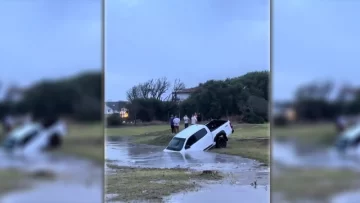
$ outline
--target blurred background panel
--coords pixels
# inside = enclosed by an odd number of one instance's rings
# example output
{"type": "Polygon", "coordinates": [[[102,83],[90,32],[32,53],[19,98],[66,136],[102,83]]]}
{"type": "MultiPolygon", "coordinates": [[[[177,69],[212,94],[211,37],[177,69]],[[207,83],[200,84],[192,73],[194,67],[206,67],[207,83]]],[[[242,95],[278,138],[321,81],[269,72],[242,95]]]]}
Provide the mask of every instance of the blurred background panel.
{"type": "Polygon", "coordinates": [[[0,131],[0,202],[5,203],[10,202],[23,203],[35,202],[42,203],[81,203],[102,202],[103,126],[102,122],[103,110],[102,87],[102,40],[101,36],[102,10],[102,2],[94,0],[56,1],[30,1],[15,0],[0,2],[0,7],[2,31],[0,39],[1,48],[0,73],[0,119],[2,123],[0,131]]]}
{"type": "Polygon", "coordinates": [[[333,0],[323,1],[293,0],[295,1],[275,0],[273,4],[273,79],[273,89],[272,168],[272,201],[277,202],[326,202],[343,203],[360,202],[360,152],[359,148],[360,134],[360,89],[358,77],[360,63],[359,59],[360,31],[357,21],[359,17],[360,1],[339,1],[333,0]]]}

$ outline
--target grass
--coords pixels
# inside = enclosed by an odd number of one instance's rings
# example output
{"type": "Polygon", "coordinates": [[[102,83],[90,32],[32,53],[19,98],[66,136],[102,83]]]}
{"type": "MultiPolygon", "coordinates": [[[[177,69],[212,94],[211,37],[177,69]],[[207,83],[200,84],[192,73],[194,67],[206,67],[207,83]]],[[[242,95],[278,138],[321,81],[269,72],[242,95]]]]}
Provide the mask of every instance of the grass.
{"type": "Polygon", "coordinates": [[[152,133],[162,131],[168,130],[166,131],[171,132],[170,127],[169,125],[149,125],[147,126],[133,126],[114,128],[107,128],[106,131],[106,135],[113,136],[117,136],[119,135],[126,136],[141,135],[147,133],[152,133]]]}
{"type": "Polygon", "coordinates": [[[103,164],[104,160],[104,151],[103,124],[99,122],[99,123],[75,124],[70,124],[68,127],[68,135],[64,139],[63,146],[56,152],[76,156],[82,158],[88,159],[94,161],[99,164],[103,164]]]}
{"type": "Polygon", "coordinates": [[[222,153],[226,154],[235,155],[248,158],[257,160],[265,164],[265,165],[269,165],[270,159],[270,133],[269,124],[260,124],[256,125],[250,124],[246,124],[242,125],[235,126],[235,131],[229,139],[228,144],[226,148],[218,149],[214,149],[214,152],[222,153]]]}
{"type": "Polygon", "coordinates": [[[135,200],[145,200],[151,202],[163,202],[163,197],[183,191],[195,190],[198,186],[198,182],[204,180],[219,180],[223,177],[217,173],[206,173],[191,171],[187,169],[165,169],[143,168],[124,167],[111,164],[106,164],[110,168],[114,170],[106,176],[106,194],[116,195],[110,200],[117,201],[122,201],[127,202],[135,200]]]}
{"type": "Polygon", "coordinates": [[[32,181],[36,179],[37,180],[41,179],[42,180],[51,180],[55,178],[55,176],[52,172],[46,171],[38,171],[30,173],[25,173],[22,171],[14,169],[3,169],[1,170],[0,171],[0,195],[5,194],[14,190],[18,190],[25,189],[31,187],[32,181]]]}
{"type": "Polygon", "coordinates": [[[24,173],[17,170],[9,169],[5,169],[7,170],[0,170],[0,195],[11,191],[15,189],[24,189],[30,186],[24,181],[27,177],[24,173]]]}
{"type": "MultiPolygon", "coordinates": [[[[230,137],[227,148],[212,150],[215,152],[226,154],[235,155],[258,160],[259,161],[267,165],[269,164],[270,157],[269,156],[270,152],[269,137],[270,139],[269,124],[239,124],[234,126],[235,130],[234,134],[230,137]]],[[[165,125],[154,125],[152,126],[131,127],[113,128],[107,129],[106,134],[113,138],[126,137],[131,138],[133,142],[141,144],[145,144],[162,146],[166,146],[172,138],[170,131],[169,126],[165,125]]]]}
{"type": "Polygon", "coordinates": [[[301,169],[295,168],[293,169],[286,169],[280,174],[272,177],[271,181],[272,187],[274,192],[279,192],[285,196],[285,198],[291,201],[300,200],[314,200],[322,202],[328,202],[333,195],[343,192],[351,190],[360,186],[360,182],[359,178],[360,173],[349,170],[325,169],[301,169]]]}
{"type": "Polygon", "coordinates": [[[300,142],[308,144],[321,145],[328,145],[333,144],[336,138],[337,134],[336,130],[334,125],[330,123],[323,123],[321,124],[302,124],[292,125],[284,127],[274,127],[272,133],[273,138],[282,140],[295,139],[300,142]]]}

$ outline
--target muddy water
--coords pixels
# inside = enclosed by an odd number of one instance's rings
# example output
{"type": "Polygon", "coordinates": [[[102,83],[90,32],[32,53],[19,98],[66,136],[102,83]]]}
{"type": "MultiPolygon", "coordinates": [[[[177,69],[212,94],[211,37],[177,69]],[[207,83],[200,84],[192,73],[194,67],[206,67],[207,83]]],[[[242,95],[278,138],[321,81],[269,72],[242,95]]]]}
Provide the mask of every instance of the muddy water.
{"type": "Polygon", "coordinates": [[[217,170],[224,173],[226,178],[221,182],[203,184],[201,189],[195,192],[175,194],[166,198],[166,202],[218,202],[222,201],[231,202],[239,202],[239,200],[246,202],[253,202],[266,203],[270,202],[269,167],[263,167],[261,163],[250,159],[208,152],[195,152],[190,154],[170,153],[163,152],[164,147],[159,147],[133,144],[125,140],[120,141],[107,141],[106,146],[106,159],[111,161],[116,164],[124,166],[150,167],[159,168],[175,168],[173,167],[189,168],[197,170],[217,170]],[[256,179],[257,187],[250,186],[256,179]],[[223,195],[218,195],[220,193],[223,195]]]}
{"type": "Polygon", "coordinates": [[[34,154],[26,156],[12,156],[1,151],[0,154],[0,170],[8,168],[17,169],[26,172],[34,172],[40,170],[48,171],[55,174],[55,180],[50,180],[34,181],[29,189],[21,191],[14,191],[0,197],[0,203],[27,203],[31,202],[42,203],[75,203],[97,203],[102,202],[103,198],[102,191],[102,172],[101,168],[89,162],[59,155],[41,154],[34,154]]]}
{"type": "MultiPolygon", "coordinates": [[[[325,168],[344,169],[344,168],[353,170],[360,171],[360,150],[356,149],[349,151],[344,154],[340,154],[333,147],[316,149],[297,145],[293,142],[284,142],[274,141],[272,145],[273,172],[274,175],[281,175],[281,172],[277,170],[277,166],[281,165],[286,166],[300,168],[325,168]]],[[[332,203],[356,203],[360,202],[360,191],[349,191],[344,193],[339,194],[335,194],[331,200],[332,203]]],[[[273,196],[273,201],[280,200],[279,196],[273,196]]]]}
{"type": "Polygon", "coordinates": [[[339,194],[333,197],[331,203],[359,203],[360,201],[360,190],[356,191],[352,191],[339,194]]]}
{"type": "Polygon", "coordinates": [[[272,159],[277,163],[289,166],[300,167],[311,167],[344,168],[348,168],[356,170],[360,170],[360,153],[354,150],[347,153],[343,154],[338,153],[335,149],[331,147],[322,149],[309,149],[305,147],[298,146],[293,142],[273,142],[272,147],[272,159]]]}

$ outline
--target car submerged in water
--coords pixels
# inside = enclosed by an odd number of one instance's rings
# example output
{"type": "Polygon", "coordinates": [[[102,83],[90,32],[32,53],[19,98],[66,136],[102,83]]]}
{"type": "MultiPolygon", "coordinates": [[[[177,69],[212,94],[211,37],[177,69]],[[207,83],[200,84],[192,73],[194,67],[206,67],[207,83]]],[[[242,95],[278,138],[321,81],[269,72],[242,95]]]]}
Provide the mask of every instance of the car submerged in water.
{"type": "Polygon", "coordinates": [[[351,127],[340,134],[339,137],[336,142],[336,148],[340,151],[344,151],[352,148],[356,148],[359,147],[360,141],[360,124],[356,124],[355,126],[351,127]]]}
{"type": "Polygon", "coordinates": [[[228,139],[234,131],[233,127],[230,121],[222,120],[213,120],[205,125],[195,124],[196,125],[191,125],[180,132],[174,136],[164,151],[165,152],[176,152],[199,151],[206,151],[214,147],[219,148],[226,148],[228,139]]]}
{"type": "Polygon", "coordinates": [[[36,152],[44,150],[56,148],[61,146],[63,138],[67,133],[67,131],[65,123],[61,121],[57,121],[50,124],[46,124],[35,122],[30,122],[22,125],[16,128],[9,132],[6,138],[2,144],[2,146],[6,151],[15,152],[19,152],[27,154],[28,153],[36,152]]]}

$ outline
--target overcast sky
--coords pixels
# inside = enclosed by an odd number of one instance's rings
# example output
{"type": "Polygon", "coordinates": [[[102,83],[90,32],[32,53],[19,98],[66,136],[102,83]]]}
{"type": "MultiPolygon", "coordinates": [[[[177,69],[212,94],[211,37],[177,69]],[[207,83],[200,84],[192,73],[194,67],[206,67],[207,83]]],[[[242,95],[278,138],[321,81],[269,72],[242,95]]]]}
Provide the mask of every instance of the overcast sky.
{"type": "Polygon", "coordinates": [[[360,65],[360,0],[273,0],[273,34],[272,48],[273,60],[273,64],[272,68],[273,76],[273,99],[288,99],[292,97],[295,89],[301,84],[313,81],[319,81],[329,79],[336,81],[338,84],[347,83],[359,85],[360,65]]]}
{"type": "Polygon", "coordinates": [[[222,79],[239,76],[250,71],[263,70],[269,70],[269,45],[270,41],[269,24],[269,4],[267,0],[229,0],[223,1],[212,0],[107,0],[106,11],[106,82],[105,94],[106,100],[114,101],[126,99],[126,91],[134,85],[155,78],[166,76],[172,81],[179,77],[188,87],[197,86],[200,82],[204,82],[210,79],[222,79]]]}
{"type": "MultiPolygon", "coordinates": [[[[131,86],[152,78],[166,76],[172,81],[176,78],[183,80],[189,88],[209,79],[222,79],[241,75],[249,71],[269,69],[269,6],[266,0],[255,0],[251,1],[237,0],[220,1],[216,0],[172,0],[107,0],[107,36],[106,100],[120,100],[126,98],[125,93],[131,86]]],[[[97,0],[51,0],[5,0],[0,2],[0,7],[2,31],[0,41],[1,46],[0,81],[6,85],[14,83],[26,85],[43,78],[56,78],[71,75],[86,69],[99,69],[101,65],[101,2],[97,0]]],[[[360,0],[274,0],[273,5],[273,91],[275,100],[290,98],[298,85],[310,81],[332,78],[340,83],[346,82],[358,84],[359,67],[360,27],[358,23],[360,16],[360,0]]]]}
{"type": "Polygon", "coordinates": [[[1,26],[0,49],[0,80],[5,87],[11,84],[17,84],[21,86],[30,84],[43,78],[57,78],[72,75],[84,70],[92,69],[97,70],[101,70],[101,0],[96,0],[0,0],[0,22],[1,26]]]}

